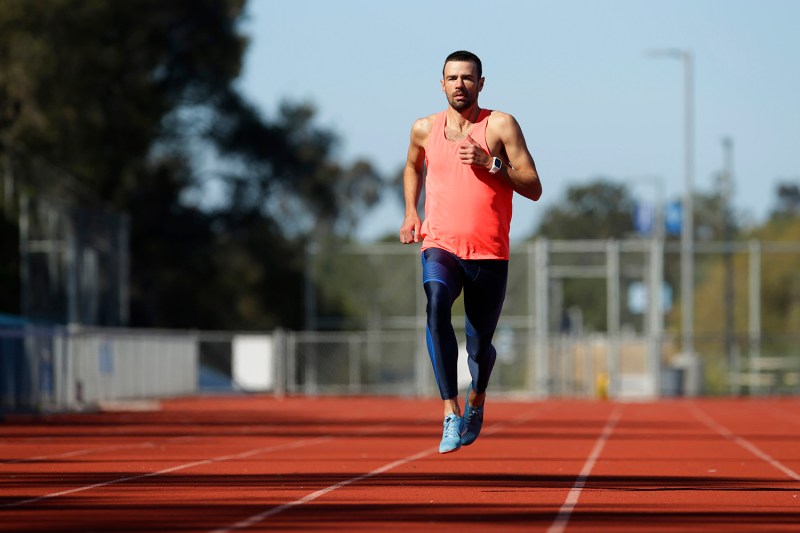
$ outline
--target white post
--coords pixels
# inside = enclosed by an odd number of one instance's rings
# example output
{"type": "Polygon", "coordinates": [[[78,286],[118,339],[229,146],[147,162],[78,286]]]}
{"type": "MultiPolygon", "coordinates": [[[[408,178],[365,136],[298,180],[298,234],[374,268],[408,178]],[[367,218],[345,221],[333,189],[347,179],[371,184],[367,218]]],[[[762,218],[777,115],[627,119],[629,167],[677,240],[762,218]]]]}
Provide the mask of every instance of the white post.
{"type": "Polygon", "coordinates": [[[648,304],[648,318],[649,360],[650,373],[654,388],[654,394],[657,398],[661,393],[661,344],[663,333],[663,252],[664,240],[659,236],[650,241],[650,273],[649,278],[650,282],[648,304]]]}
{"type": "MultiPolygon", "coordinates": [[[[760,368],[761,336],[760,304],[761,248],[760,242],[752,239],[749,243],[749,343],[750,373],[755,369],[760,368]]],[[[750,393],[756,388],[756,392],[760,392],[757,378],[751,386],[750,393]]]]}
{"type": "Polygon", "coordinates": [[[615,240],[609,240],[606,247],[607,263],[606,269],[607,279],[607,318],[608,348],[609,396],[614,397],[620,393],[620,340],[619,336],[620,324],[620,272],[619,257],[620,249],[619,242],[615,240]]]}
{"type": "Polygon", "coordinates": [[[681,235],[681,255],[682,351],[690,360],[694,354],[693,341],[693,330],[694,262],[693,224],[694,138],[694,65],[693,55],[689,50],[667,49],[650,50],[648,55],[673,58],[682,60],[684,67],[684,190],[682,210],[681,235]]]}
{"type": "Polygon", "coordinates": [[[536,300],[535,311],[536,333],[536,368],[536,394],[540,397],[549,397],[550,389],[549,346],[548,329],[549,331],[548,310],[549,272],[549,248],[547,239],[538,239],[535,244],[535,256],[536,300]]]}
{"type": "Polygon", "coordinates": [[[526,287],[527,291],[527,334],[526,353],[528,364],[528,369],[526,379],[526,386],[528,391],[537,391],[536,372],[538,363],[536,357],[537,327],[536,316],[537,318],[537,292],[536,288],[537,280],[537,245],[531,241],[526,247],[527,282],[526,287]]]}
{"type": "Polygon", "coordinates": [[[682,348],[683,352],[688,355],[694,355],[693,339],[694,335],[693,327],[694,313],[693,305],[694,287],[693,197],[694,146],[693,141],[693,58],[691,52],[683,51],[682,56],[685,71],[684,82],[685,126],[685,164],[684,205],[682,211],[681,251],[681,274],[682,326],[683,335],[682,348]]]}

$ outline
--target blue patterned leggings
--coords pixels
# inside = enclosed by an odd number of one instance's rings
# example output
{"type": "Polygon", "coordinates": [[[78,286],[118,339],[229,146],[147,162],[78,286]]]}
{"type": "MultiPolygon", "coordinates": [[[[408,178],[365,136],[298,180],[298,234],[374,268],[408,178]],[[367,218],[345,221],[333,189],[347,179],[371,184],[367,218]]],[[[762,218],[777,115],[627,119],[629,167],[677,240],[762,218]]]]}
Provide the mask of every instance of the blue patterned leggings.
{"type": "Polygon", "coordinates": [[[430,248],[422,252],[423,284],[427,299],[427,345],[442,400],[458,396],[457,370],[458,346],[451,320],[451,311],[453,304],[463,289],[466,320],[465,325],[469,369],[472,379],[472,387],[478,393],[485,393],[496,358],[496,351],[491,343],[501,312],[505,296],[508,268],[508,260],[464,260],[442,249],[430,248]]]}

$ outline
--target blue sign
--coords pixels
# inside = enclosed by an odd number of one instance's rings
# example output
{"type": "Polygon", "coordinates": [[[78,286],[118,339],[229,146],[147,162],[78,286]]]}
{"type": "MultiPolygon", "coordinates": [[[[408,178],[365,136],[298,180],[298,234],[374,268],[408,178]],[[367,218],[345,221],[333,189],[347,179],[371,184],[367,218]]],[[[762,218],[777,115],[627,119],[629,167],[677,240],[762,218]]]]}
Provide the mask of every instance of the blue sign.
{"type": "MultiPolygon", "coordinates": [[[[635,314],[644,314],[648,303],[648,288],[642,281],[634,281],[628,285],[628,307],[629,311],[635,314]]],[[[662,282],[662,312],[666,313],[671,311],[673,303],[673,296],[672,287],[666,282],[662,282]]]]}
{"type": "Polygon", "coordinates": [[[636,232],[641,235],[648,235],[652,234],[655,223],[655,211],[652,205],[648,203],[640,202],[636,204],[634,215],[634,227],[636,232]]]}
{"type": "Polygon", "coordinates": [[[677,236],[681,234],[682,220],[682,205],[680,201],[673,201],[666,205],[664,216],[665,220],[665,230],[667,234],[677,236]]]}

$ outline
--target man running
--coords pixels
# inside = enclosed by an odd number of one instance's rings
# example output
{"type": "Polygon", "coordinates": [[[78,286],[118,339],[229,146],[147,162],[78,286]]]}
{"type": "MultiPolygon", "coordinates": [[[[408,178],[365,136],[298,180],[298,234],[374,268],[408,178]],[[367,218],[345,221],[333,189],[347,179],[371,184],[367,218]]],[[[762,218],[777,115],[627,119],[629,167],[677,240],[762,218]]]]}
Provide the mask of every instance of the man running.
{"type": "Polygon", "coordinates": [[[484,85],[481,60],[472,52],[456,51],[445,59],[441,84],[449,105],[445,111],[416,120],[413,124],[404,175],[405,217],[399,232],[402,244],[422,241],[423,284],[427,299],[427,344],[440,394],[444,402],[444,425],[440,453],[452,452],[475,441],[482,427],[485,394],[497,353],[491,343],[499,318],[505,295],[509,255],[509,238],[513,191],[535,201],[541,197],[542,189],[535,165],[517,120],[507,113],[479,108],[478,97],[484,85]],[[457,375],[458,346],[451,320],[451,307],[463,289],[464,294],[468,363],[472,380],[467,391],[463,416],[458,402],[457,375]],[[424,181],[426,190],[424,223],[416,210],[424,181]]]}

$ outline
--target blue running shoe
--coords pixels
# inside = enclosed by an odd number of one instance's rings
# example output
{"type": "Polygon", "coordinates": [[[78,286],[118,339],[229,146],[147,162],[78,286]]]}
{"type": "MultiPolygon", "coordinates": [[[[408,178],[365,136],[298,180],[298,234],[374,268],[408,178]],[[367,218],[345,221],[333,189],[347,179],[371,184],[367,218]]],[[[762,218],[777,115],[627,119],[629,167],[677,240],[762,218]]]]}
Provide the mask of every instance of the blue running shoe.
{"type": "Polygon", "coordinates": [[[439,448],[439,453],[448,453],[458,450],[461,446],[461,436],[460,432],[462,423],[462,418],[454,414],[449,414],[444,418],[443,435],[439,448]]]}
{"type": "Polygon", "coordinates": [[[473,407],[469,405],[469,398],[472,387],[471,383],[466,394],[465,408],[461,432],[461,444],[465,446],[472,444],[478,437],[482,427],[484,406],[478,407],[473,407]]]}

